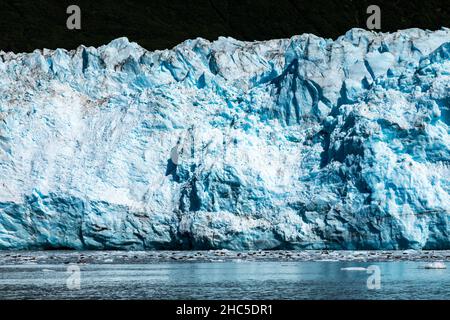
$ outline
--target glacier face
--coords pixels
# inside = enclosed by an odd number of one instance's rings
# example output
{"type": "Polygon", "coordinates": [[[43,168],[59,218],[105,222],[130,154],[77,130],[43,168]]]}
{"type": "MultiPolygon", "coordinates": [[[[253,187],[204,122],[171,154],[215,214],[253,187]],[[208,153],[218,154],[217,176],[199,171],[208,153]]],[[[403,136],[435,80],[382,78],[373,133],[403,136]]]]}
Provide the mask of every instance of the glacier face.
{"type": "Polygon", "coordinates": [[[189,40],[170,50],[150,52],[123,37],[99,48],[81,46],[76,50],[38,50],[28,54],[0,53],[0,249],[214,249],[400,249],[407,248],[450,249],[450,29],[433,31],[410,29],[391,34],[378,34],[354,28],[335,41],[306,34],[286,39],[248,43],[224,37],[212,42],[202,39],[189,40]]]}

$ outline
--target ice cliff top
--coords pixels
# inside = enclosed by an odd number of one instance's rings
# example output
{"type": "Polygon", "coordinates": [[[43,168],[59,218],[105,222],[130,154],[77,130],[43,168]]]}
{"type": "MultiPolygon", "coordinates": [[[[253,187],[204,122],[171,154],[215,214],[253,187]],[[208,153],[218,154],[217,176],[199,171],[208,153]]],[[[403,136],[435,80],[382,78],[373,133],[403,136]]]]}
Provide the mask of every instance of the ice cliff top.
{"type": "Polygon", "coordinates": [[[150,52],[123,37],[99,48],[81,46],[75,50],[37,50],[32,53],[0,53],[0,248],[161,249],[188,248],[268,249],[331,248],[351,249],[450,248],[449,198],[450,44],[450,29],[436,31],[410,29],[388,34],[353,29],[334,41],[307,34],[286,39],[254,42],[244,42],[229,38],[220,38],[213,42],[202,39],[188,40],[170,50],[150,52]]]}

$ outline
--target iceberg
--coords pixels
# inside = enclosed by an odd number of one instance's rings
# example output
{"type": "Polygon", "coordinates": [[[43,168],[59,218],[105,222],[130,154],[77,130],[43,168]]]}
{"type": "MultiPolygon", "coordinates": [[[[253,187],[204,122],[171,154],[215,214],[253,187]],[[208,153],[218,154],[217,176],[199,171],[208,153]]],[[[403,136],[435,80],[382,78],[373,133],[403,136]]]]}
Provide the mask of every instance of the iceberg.
{"type": "Polygon", "coordinates": [[[212,42],[200,38],[183,42],[172,49],[150,52],[124,37],[98,48],[81,46],[75,50],[36,50],[31,53],[0,52],[0,249],[121,249],[125,250],[176,249],[226,249],[230,250],[287,249],[450,249],[450,28],[436,31],[411,29],[390,33],[376,33],[354,28],[335,40],[305,34],[286,39],[246,42],[224,37],[212,42]]]}

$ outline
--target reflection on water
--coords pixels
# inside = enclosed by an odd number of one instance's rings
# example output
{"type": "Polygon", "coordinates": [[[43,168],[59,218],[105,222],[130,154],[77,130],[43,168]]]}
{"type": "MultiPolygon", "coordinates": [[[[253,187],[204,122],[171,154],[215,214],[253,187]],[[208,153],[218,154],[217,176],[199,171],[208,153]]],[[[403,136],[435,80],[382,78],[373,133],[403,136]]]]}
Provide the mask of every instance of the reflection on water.
{"type": "Polygon", "coordinates": [[[279,262],[243,261],[241,262],[196,262],[137,264],[100,264],[80,265],[80,290],[68,290],[66,283],[70,275],[67,271],[67,265],[36,264],[18,265],[5,265],[0,267],[0,298],[5,299],[139,299],[327,299],[450,299],[450,270],[424,270],[422,262],[391,262],[369,263],[345,262],[279,262]],[[367,280],[370,275],[364,270],[341,270],[348,267],[366,267],[377,264],[381,272],[381,288],[377,290],[368,289],[367,280]]]}

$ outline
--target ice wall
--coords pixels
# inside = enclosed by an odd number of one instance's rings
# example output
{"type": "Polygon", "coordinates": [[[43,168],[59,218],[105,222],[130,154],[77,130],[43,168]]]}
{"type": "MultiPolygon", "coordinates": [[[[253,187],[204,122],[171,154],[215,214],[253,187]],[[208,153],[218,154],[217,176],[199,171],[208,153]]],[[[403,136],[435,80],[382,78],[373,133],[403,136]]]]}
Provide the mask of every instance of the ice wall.
{"type": "Polygon", "coordinates": [[[27,54],[0,53],[0,248],[44,249],[57,248],[98,249],[209,249],[213,248],[242,249],[353,249],[450,248],[450,30],[429,31],[410,29],[387,35],[354,28],[335,41],[307,34],[286,39],[250,43],[222,37],[213,42],[202,39],[189,40],[170,50],[150,52],[122,37],[99,49],[81,46],[76,50],[37,51],[27,54]]]}

